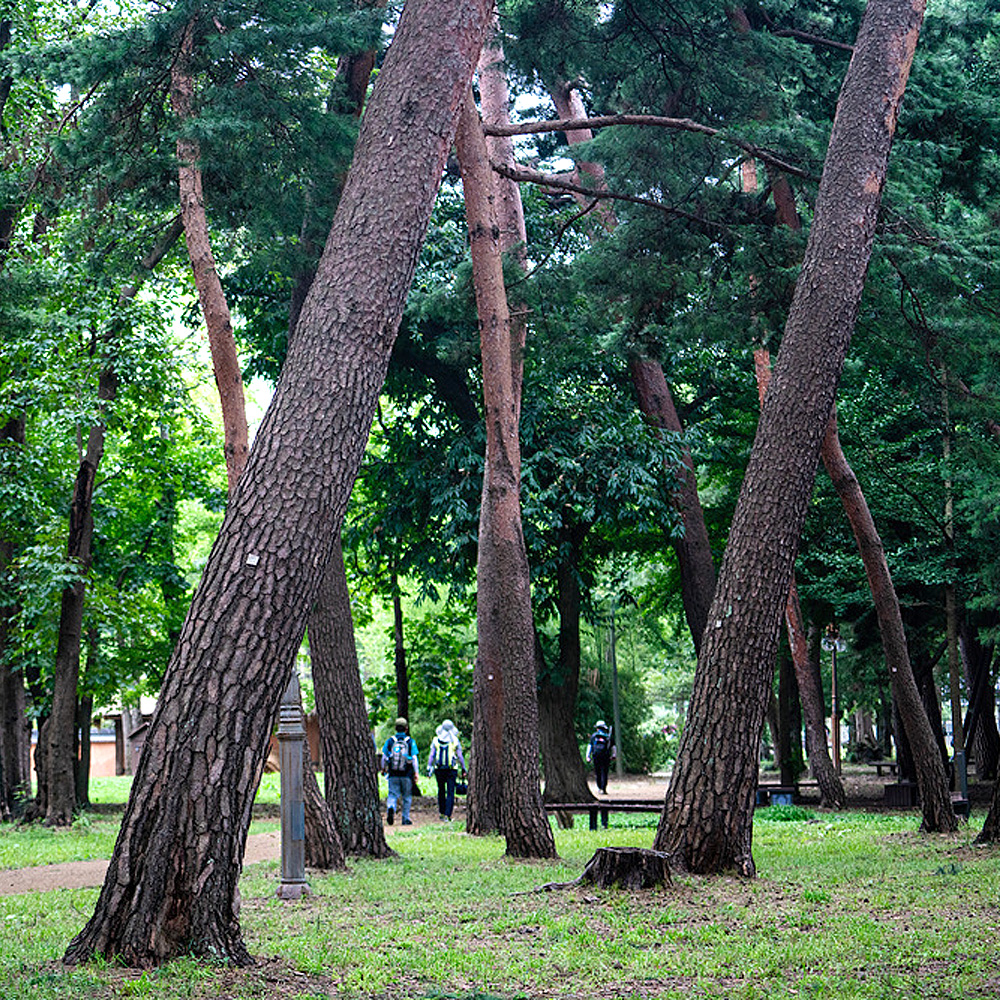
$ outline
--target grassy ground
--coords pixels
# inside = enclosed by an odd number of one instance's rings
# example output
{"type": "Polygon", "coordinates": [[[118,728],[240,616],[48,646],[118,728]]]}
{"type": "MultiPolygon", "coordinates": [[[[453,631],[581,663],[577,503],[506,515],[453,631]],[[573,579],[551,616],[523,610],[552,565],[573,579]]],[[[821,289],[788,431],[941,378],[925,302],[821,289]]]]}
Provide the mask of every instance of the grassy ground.
{"type": "Polygon", "coordinates": [[[144,974],[101,965],[67,970],[58,963],[67,942],[92,913],[97,889],[0,897],[0,996],[7,1000],[145,997],[244,1000],[316,1000],[320,997],[504,998],[756,997],[995,997],[1000,994],[997,931],[1000,915],[1000,850],[971,846],[981,815],[954,837],[920,836],[917,813],[815,815],[779,807],[758,811],[753,839],[758,879],[676,877],[674,887],[640,894],[579,888],[541,893],[529,891],[543,883],[574,879],[598,845],[650,846],[656,817],[644,816],[596,833],[580,828],[556,831],[560,862],[522,863],[504,860],[502,840],[465,837],[459,823],[418,826],[393,832],[399,858],[386,862],[353,861],[348,874],[311,875],[313,895],[293,905],[276,900],[277,863],[249,866],[241,884],[243,929],[251,951],[261,959],[255,969],[240,970],[183,960],[144,974]]]}

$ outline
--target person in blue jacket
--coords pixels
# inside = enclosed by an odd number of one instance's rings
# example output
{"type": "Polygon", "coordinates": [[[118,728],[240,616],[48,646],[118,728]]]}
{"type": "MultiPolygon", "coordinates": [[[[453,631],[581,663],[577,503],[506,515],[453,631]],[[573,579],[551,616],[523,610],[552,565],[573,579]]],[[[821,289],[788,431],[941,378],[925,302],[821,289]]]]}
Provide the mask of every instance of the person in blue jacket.
{"type": "Polygon", "coordinates": [[[408,734],[408,720],[404,717],[398,717],[395,722],[395,733],[385,741],[382,749],[381,764],[382,772],[388,776],[388,790],[386,820],[389,825],[393,825],[397,808],[401,808],[402,818],[402,825],[413,825],[410,817],[414,783],[419,770],[418,749],[414,740],[408,734]]]}

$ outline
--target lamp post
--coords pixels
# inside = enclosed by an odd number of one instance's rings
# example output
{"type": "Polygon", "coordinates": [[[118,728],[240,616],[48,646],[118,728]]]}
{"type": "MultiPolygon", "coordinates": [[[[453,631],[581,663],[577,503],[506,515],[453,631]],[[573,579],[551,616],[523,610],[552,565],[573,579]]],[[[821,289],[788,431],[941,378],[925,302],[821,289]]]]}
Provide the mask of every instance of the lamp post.
{"type": "Polygon", "coordinates": [[[276,891],[278,897],[285,900],[294,900],[311,893],[305,875],[305,813],[303,779],[305,729],[301,701],[301,694],[297,672],[293,669],[291,678],[281,701],[277,734],[279,746],[281,805],[281,881],[276,891]]]}
{"type": "Polygon", "coordinates": [[[831,652],[831,735],[835,769],[837,774],[841,774],[840,729],[837,678],[837,653],[846,650],[846,643],[840,636],[836,624],[831,622],[827,627],[826,634],[821,641],[822,648],[831,652]]]}

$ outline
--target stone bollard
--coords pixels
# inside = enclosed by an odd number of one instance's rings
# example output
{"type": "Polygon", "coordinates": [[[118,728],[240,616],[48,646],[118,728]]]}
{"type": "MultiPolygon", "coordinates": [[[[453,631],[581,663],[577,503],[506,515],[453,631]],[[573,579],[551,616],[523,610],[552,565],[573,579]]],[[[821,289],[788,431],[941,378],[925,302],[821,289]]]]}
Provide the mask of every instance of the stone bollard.
{"type": "Polygon", "coordinates": [[[297,672],[293,670],[291,678],[281,701],[277,737],[279,746],[281,819],[281,882],[276,891],[278,897],[285,900],[294,900],[311,892],[305,876],[305,811],[303,785],[303,751],[306,734],[301,703],[301,695],[297,672]]]}

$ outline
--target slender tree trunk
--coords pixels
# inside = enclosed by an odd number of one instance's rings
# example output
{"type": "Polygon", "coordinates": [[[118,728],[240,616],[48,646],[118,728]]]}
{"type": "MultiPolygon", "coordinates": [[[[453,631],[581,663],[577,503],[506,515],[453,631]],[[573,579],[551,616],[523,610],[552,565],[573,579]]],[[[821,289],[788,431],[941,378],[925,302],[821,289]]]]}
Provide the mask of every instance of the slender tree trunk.
{"type": "Polygon", "coordinates": [[[826,734],[824,698],[817,671],[810,655],[796,584],[792,579],[785,610],[785,620],[804,718],[806,734],[806,750],[812,772],[819,787],[822,807],[841,810],[846,803],[844,787],[829,753],[826,734]]]}
{"type": "Polygon", "coordinates": [[[801,752],[801,720],[796,678],[790,654],[784,651],[779,657],[778,672],[778,705],[779,735],[777,759],[779,766],[781,784],[787,786],[796,785],[803,768],[801,752]]]}
{"type": "Polygon", "coordinates": [[[166,674],[108,873],[92,919],[68,947],[64,960],[72,964],[99,954],[132,965],[152,965],[186,952],[243,965],[251,961],[239,929],[237,887],[251,807],[272,722],[347,505],[458,116],[490,13],[484,1],[408,0],[364,118],[352,165],[317,275],[304,306],[279,383],[223,523],[166,674]]]}
{"type": "Polygon", "coordinates": [[[91,760],[91,741],[90,732],[93,715],[93,695],[87,695],[79,699],[77,713],[77,725],[79,754],[74,754],[75,768],[75,795],[77,806],[81,808],[86,808],[90,805],[89,794],[89,780],[91,760]]]}
{"type": "Polygon", "coordinates": [[[869,0],[840,96],[807,249],[735,514],[701,650],[688,717],[653,848],[670,852],[678,865],[701,873],[733,869],[748,876],[756,873],[751,848],[757,754],[782,611],[786,604],[798,541],[812,489],[820,449],[863,288],[893,133],[923,15],[923,0],[869,0]]]}
{"type": "MultiPolygon", "coordinates": [[[[180,205],[188,251],[195,283],[208,335],[215,379],[219,393],[224,429],[224,444],[229,490],[231,494],[247,462],[249,436],[241,369],[236,350],[229,309],[217,271],[210,241],[199,165],[200,147],[198,141],[182,135],[177,141],[178,172],[180,205]]],[[[171,71],[171,101],[174,112],[183,122],[194,117],[194,82],[190,67],[194,48],[196,24],[193,20],[185,26],[180,38],[179,49],[171,71]]]]}
{"type": "Polygon", "coordinates": [[[409,718],[409,694],[408,675],[404,635],[404,623],[400,590],[397,576],[393,569],[391,584],[392,592],[394,647],[394,663],[396,686],[396,714],[400,717],[409,718]]]}
{"type": "Polygon", "coordinates": [[[843,505],[860,550],[878,618],[883,648],[895,702],[913,755],[921,803],[924,829],[930,831],[953,831],[958,827],[949,792],[947,778],[929,722],[923,708],[911,665],[899,605],[880,538],[860,486],[840,446],[835,412],[830,418],[821,453],[824,464],[843,505]]]}
{"type": "MultiPolygon", "coordinates": [[[[670,542],[678,559],[684,610],[696,653],[699,649],[715,587],[716,575],[707,528],[697,489],[697,479],[690,450],[685,446],[683,453],[684,470],[675,492],[675,501],[684,525],[684,534],[679,538],[671,536],[670,542]]],[[[682,434],[683,429],[660,363],[652,358],[635,356],[630,361],[630,374],[640,409],[648,421],[659,429],[682,434]]],[[[566,81],[558,81],[547,88],[561,118],[584,118],[586,110],[578,90],[566,81]]],[[[605,187],[603,165],[592,161],[581,161],[576,165],[579,171],[589,176],[596,189],[605,187]]],[[[617,225],[617,220],[609,204],[601,202],[596,209],[604,229],[610,233],[617,225]]],[[[569,145],[587,142],[594,138],[590,129],[579,129],[566,132],[569,145]]],[[[574,194],[575,199],[583,206],[591,204],[584,194],[574,194]]]]}
{"type": "MultiPolygon", "coordinates": [[[[503,794],[504,753],[503,748],[503,663],[493,656],[488,663],[478,656],[473,679],[473,730],[467,806],[467,831],[477,836],[500,831],[500,806],[503,794]]],[[[495,14],[477,66],[484,115],[502,122],[509,121],[507,85],[495,14]]],[[[500,251],[505,252],[523,243],[526,238],[519,188],[512,181],[494,185],[500,251]]],[[[511,389],[518,412],[520,407],[522,357],[526,327],[525,316],[510,319],[510,351],[511,389]]],[[[513,140],[500,141],[487,139],[488,154],[498,162],[513,163],[513,140]]],[[[493,514],[487,502],[487,478],[484,474],[484,486],[481,499],[480,536],[492,534],[489,519],[493,514]]],[[[519,265],[523,263],[524,250],[523,245],[517,253],[519,265]]]]}
{"type": "MultiPolygon", "coordinates": [[[[28,718],[23,673],[19,667],[4,664],[0,669],[0,818],[7,820],[21,817],[30,793],[30,751],[31,723],[28,718]]],[[[25,444],[25,422],[23,417],[17,416],[7,420],[0,429],[0,449],[20,449],[25,444]]],[[[6,658],[10,641],[10,628],[17,615],[17,608],[4,601],[0,609],[0,661],[6,658]]],[[[14,543],[9,538],[0,538],[0,579],[5,578],[14,556],[14,543]]],[[[0,37],[0,50],[4,46],[0,37]]]]}
{"type": "Polygon", "coordinates": [[[994,653],[994,645],[983,645],[979,640],[977,629],[969,620],[966,613],[960,629],[962,658],[964,663],[968,688],[971,693],[966,737],[972,757],[975,761],[978,779],[995,779],[997,775],[997,764],[1000,757],[1000,732],[997,727],[995,691],[993,686],[991,666],[994,653]]]}
{"type": "Polygon", "coordinates": [[[504,285],[495,198],[485,138],[470,88],[466,97],[455,140],[463,180],[481,339],[487,441],[477,579],[477,611],[478,653],[476,670],[489,676],[502,663],[504,765],[501,775],[500,829],[506,839],[508,855],[519,857],[555,857],[554,838],[544,810],[539,782],[538,710],[535,675],[534,638],[527,556],[521,526],[520,494],[519,395],[513,387],[510,321],[504,285]]]}
{"type": "Polygon", "coordinates": [[[1000,842],[1000,780],[996,780],[994,784],[993,794],[989,811],[980,834],[975,838],[975,843],[995,843],[1000,842]]]}
{"type": "MultiPolygon", "coordinates": [[[[675,491],[675,501],[684,525],[683,537],[670,539],[678,559],[685,614],[696,652],[700,647],[716,582],[716,575],[706,523],[698,494],[696,473],[689,449],[685,447],[683,453],[683,470],[675,491]]],[[[658,428],[679,434],[683,432],[660,362],[647,358],[633,357],[630,361],[630,373],[640,408],[647,420],[658,428]]]]}
{"type": "Polygon", "coordinates": [[[575,727],[575,711],[578,697],[581,660],[580,626],[581,614],[581,594],[578,570],[579,530],[567,525],[562,529],[559,547],[561,555],[557,569],[559,624],[559,662],[551,668],[543,667],[540,672],[538,688],[541,751],[545,779],[544,796],[545,802],[587,802],[594,798],[589,788],[586,771],[577,743],[575,727]]]}
{"type": "Polygon", "coordinates": [[[345,854],[333,813],[320,790],[311,758],[308,738],[303,743],[303,784],[305,836],[305,862],[307,866],[323,870],[341,870],[346,868],[345,854]]]}
{"type": "MultiPolygon", "coordinates": [[[[46,826],[65,826],[72,822],[76,796],[75,764],[76,760],[77,703],[83,616],[86,587],[86,576],[90,566],[94,524],[92,507],[95,479],[104,448],[105,432],[103,422],[90,427],[85,453],[80,463],[71,503],[67,560],[81,576],[63,590],[53,683],[52,706],[46,730],[47,752],[44,759],[46,795],[44,815],[46,826]]],[[[109,366],[100,375],[98,395],[102,408],[115,399],[118,380],[113,369],[109,366]]],[[[44,783],[40,772],[38,785],[44,783]]]]}
{"type": "Polygon", "coordinates": [[[376,749],[370,732],[358,662],[350,603],[340,541],[338,535],[309,619],[309,642],[324,767],[324,791],[346,854],[384,858],[395,854],[386,843],[379,805],[377,774],[376,749]]]}

